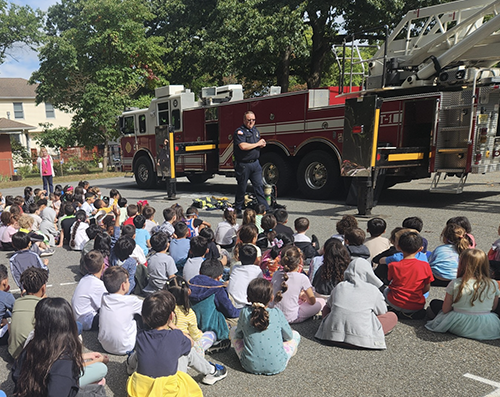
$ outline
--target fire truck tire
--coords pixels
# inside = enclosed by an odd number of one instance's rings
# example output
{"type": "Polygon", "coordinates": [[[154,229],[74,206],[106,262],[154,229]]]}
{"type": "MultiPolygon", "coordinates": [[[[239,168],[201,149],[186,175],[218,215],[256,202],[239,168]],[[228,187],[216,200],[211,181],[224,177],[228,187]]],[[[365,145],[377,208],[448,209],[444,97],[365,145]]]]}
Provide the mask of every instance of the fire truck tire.
{"type": "Polygon", "coordinates": [[[295,187],[293,175],[293,169],[290,163],[285,160],[281,155],[273,152],[269,152],[261,155],[259,161],[261,165],[263,174],[263,181],[264,185],[275,185],[277,188],[277,192],[280,196],[292,191],[295,187]]]}
{"type": "Polygon", "coordinates": [[[190,183],[195,184],[202,184],[206,182],[211,177],[210,175],[202,174],[193,174],[193,175],[186,176],[190,183]]]}
{"type": "Polygon", "coordinates": [[[327,199],[331,198],[334,192],[341,188],[339,167],[336,159],[333,155],[321,150],[317,150],[309,153],[301,160],[298,167],[297,180],[299,189],[306,198],[313,199],[327,199]]]}
{"type": "Polygon", "coordinates": [[[134,174],[136,182],[139,188],[145,189],[154,187],[156,183],[156,176],[154,172],[152,162],[146,157],[142,157],[137,160],[134,169],[134,174]]]}

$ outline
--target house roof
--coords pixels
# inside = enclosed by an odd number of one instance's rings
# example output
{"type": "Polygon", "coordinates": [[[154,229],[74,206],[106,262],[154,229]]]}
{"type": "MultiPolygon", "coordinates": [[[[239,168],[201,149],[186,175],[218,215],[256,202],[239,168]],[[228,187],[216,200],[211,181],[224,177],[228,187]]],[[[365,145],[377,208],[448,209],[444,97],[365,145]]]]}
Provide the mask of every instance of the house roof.
{"type": "Polygon", "coordinates": [[[36,129],[36,127],[32,126],[12,120],[4,118],[0,118],[0,134],[13,134],[22,133],[23,131],[36,129]]]}
{"type": "Polygon", "coordinates": [[[29,85],[28,80],[21,78],[0,78],[0,98],[3,99],[28,98],[35,98],[37,85],[29,85]]]}

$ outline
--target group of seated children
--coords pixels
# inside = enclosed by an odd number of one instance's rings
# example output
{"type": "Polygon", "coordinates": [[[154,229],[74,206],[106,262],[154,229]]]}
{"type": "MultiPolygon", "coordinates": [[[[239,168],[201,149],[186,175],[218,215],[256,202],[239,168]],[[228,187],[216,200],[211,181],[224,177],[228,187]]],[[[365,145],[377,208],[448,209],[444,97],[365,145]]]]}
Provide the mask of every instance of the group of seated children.
{"type": "MultiPolygon", "coordinates": [[[[320,247],[317,239],[306,235],[310,226],[307,218],[299,217],[294,221],[295,232],[287,226],[288,214],[283,208],[269,214],[262,208],[244,210],[242,226],[237,224],[235,212],[230,208],[224,210],[223,219],[214,232],[209,224],[198,218],[197,208],[189,208],[186,215],[178,203],[163,211],[164,222],[158,225],[154,220],[155,210],[145,201],[128,205],[117,191],[112,191],[105,207],[93,208],[93,200],[72,215],[69,201],[59,206],[73,222],[63,233],[70,248],[82,251],[81,269],[85,274],[75,289],[70,308],[73,321],[66,319],[68,306],[58,298],[44,299],[49,269],[32,247],[37,244],[30,233],[19,231],[12,234],[11,242],[17,251],[11,258],[11,273],[24,295],[15,303],[11,296],[6,275],[0,266],[0,299],[5,317],[13,316],[8,336],[0,339],[9,345],[9,352],[17,360],[13,370],[19,395],[30,395],[31,389],[23,383],[39,375],[38,370],[28,373],[36,354],[52,363],[51,371],[58,376],[68,375],[61,386],[43,383],[42,388],[60,387],[60,395],[70,395],[63,389],[97,382],[104,377],[107,357],[96,353],[82,355],[77,329],[98,331],[98,339],[105,351],[115,355],[127,355],[128,384],[127,391],[130,396],[141,396],[153,388],[176,388],[183,395],[201,395],[201,388],[186,373],[188,366],[203,375],[203,383],[211,385],[228,375],[225,366],[206,361],[204,354],[234,348],[243,368],[251,373],[271,375],[282,372],[299,347],[300,335],[289,326],[313,317],[322,318],[315,336],[322,343],[370,349],[386,349],[385,337],[399,320],[431,319],[425,326],[433,332],[448,332],[475,339],[500,339],[500,320],[495,311],[500,292],[497,282],[490,277],[490,263],[486,254],[476,248],[469,221],[463,217],[451,218],[442,232],[442,245],[430,252],[420,233],[423,225],[419,217],[408,218],[385,239],[386,222],[378,217],[367,222],[368,239],[353,216],[346,215],[337,224],[337,232],[320,247]],[[56,340],[67,344],[66,358],[51,360],[50,352],[40,352],[33,342],[42,343],[56,324],[61,337],[56,340]],[[447,287],[443,300],[435,300],[424,310],[431,285],[447,287]],[[91,226],[88,219],[101,211],[101,215],[91,226]],[[53,324],[45,324],[57,311],[59,315],[53,324]],[[35,336],[30,336],[34,319],[35,336]],[[67,372],[71,365],[79,371],[67,372]]],[[[492,266],[500,259],[500,244],[497,240],[489,253],[492,266]]],[[[56,344],[52,349],[55,355],[64,348],[56,344]]]]}

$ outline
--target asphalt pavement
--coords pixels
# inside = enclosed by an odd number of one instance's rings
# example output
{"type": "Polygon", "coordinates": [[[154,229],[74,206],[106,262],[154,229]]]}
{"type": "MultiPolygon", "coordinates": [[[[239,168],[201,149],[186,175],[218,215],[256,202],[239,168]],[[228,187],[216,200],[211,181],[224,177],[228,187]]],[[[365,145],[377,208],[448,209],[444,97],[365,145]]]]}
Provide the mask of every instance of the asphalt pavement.
{"type": "MultiPolygon", "coordinates": [[[[205,396],[288,396],[293,397],[328,396],[500,396],[500,367],[498,363],[500,341],[480,342],[457,337],[450,334],[436,334],[424,329],[425,321],[401,321],[386,339],[387,351],[372,351],[323,346],[313,339],[319,324],[318,319],[291,326],[303,336],[297,352],[283,373],[273,376],[259,376],[245,373],[233,350],[207,357],[228,367],[228,377],[212,386],[200,385],[205,396]]],[[[431,180],[425,179],[395,186],[383,192],[378,204],[373,210],[373,216],[383,217],[388,224],[386,236],[408,216],[420,216],[424,222],[422,234],[429,242],[430,251],[440,244],[440,233],[449,217],[461,215],[467,216],[471,222],[478,247],[487,251],[493,241],[498,238],[497,230],[500,223],[500,172],[486,175],[471,175],[462,195],[428,193],[431,180]]],[[[224,196],[234,200],[235,181],[231,178],[217,177],[202,185],[195,186],[181,179],[177,183],[178,199],[172,202],[165,199],[165,186],[150,190],[139,190],[132,178],[120,177],[111,179],[91,181],[105,194],[112,188],[117,188],[130,203],[146,199],[157,211],[155,219],[162,221],[162,210],[176,202],[186,208],[191,204],[193,199],[202,196],[224,196]]],[[[297,196],[278,198],[278,203],[286,205],[289,215],[289,224],[293,229],[293,220],[301,215],[310,219],[310,234],[315,233],[322,243],[335,232],[335,223],[345,214],[357,215],[356,207],[346,206],[341,198],[324,201],[307,200],[297,196]]],[[[60,296],[70,300],[80,275],[78,269],[80,254],[61,248],[50,258],[49,296],[60,296]]],[[[123,357],[110,355],[109,371],[106,378],[108,396],[126,396],[125,386],[127,378],[123,357]]],[[[11,363],[6,347],[0,347],[0,388],[12,396],[13,384],[10,378],[11,363]]],[[[97,332],[83,332],[84,345],[87,350],[104,352],[97,340],[97,332]]],[[[214,226],[222,220],[222,212],[201,210],[200,217],[214,226]]],[[[432,287],[429,299],[444,298],[444,288],[432,287]]],[[[22,194],[22,188],[0,190],[4,194],[22,194]]],[[[0,263],[8,265],[8,254],[0,251],[0,263]]],[[[358,217],[359,226],[366,230],[367,217],[358,217]]],[[[201,382],[201,376],[191,373],[197,382],[201,382]]]]}

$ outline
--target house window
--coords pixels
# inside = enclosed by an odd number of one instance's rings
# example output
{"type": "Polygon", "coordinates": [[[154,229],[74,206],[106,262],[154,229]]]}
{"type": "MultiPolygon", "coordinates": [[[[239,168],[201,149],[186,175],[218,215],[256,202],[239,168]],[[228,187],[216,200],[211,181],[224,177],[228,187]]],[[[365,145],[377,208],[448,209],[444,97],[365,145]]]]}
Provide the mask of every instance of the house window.
{"type": "Polygon", "coordinates": [[[23,105],[22,102],[17,102],[19,103],[14,102],[13,104],[14,108],[14,113],[15,119],[24,119],[23,105]]]}
{"type": "Polygon", "coordinates": [[[46,118],[55,118],[55,111],[53,105],[50,103],[45,103],[45,106],[46,118]]]}

